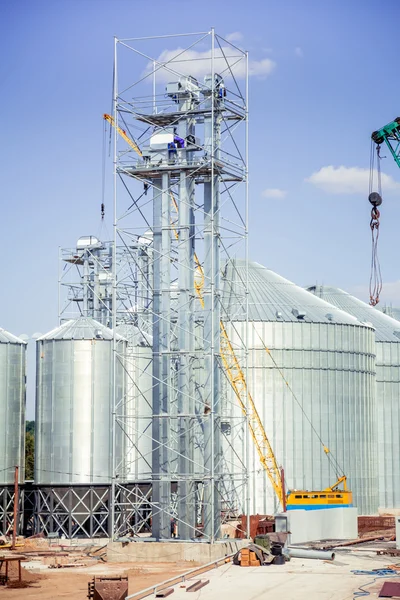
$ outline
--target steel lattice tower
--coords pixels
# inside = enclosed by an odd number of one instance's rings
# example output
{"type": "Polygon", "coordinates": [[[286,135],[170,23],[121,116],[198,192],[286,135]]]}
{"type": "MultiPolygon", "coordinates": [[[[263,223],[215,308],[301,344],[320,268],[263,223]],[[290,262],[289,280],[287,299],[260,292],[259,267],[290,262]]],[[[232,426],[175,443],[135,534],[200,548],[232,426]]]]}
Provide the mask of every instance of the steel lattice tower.
{"type": "MultiPolygon", "coordinates": [[[[223,275],[236,256],[247,260],[247,209],[248,201],[247,140],[247,54],[211,31],[203,33],[115,41],[114,88],[114,231],[112,325],[115,332],[121,323],[135,326],[151,345],[151,390],[146,391],[147,402],[151,402],[152,423],[145,436],[151,438],[152,536],[159,540],[171,538],[171,520],[176,518],[179,539],[191,539],[200,535],[210,542],[222,537],[221,524],[225,518],[246,511],[247,491],[247,433],[244,416],[233,418],[226,391],[230,378],[222,357],[221,327],[236,316],[229,313],[229,304],[247,313],[247,280],[235,288],[236,300],[231,304],[232,291],[223,275]]],[[[113,528],[117,534],[130,528],[121,522],[122,506],[117,503],[127,475],[122,465],[114,464],[113,528]]],[[[241,340],[234,351],[244,367],[246,360],[246,340],[241,340]]],[[[129,429],[128,421],[117,417],[118,410],[114,405],[114,428],[129,429]]],[[[119,356],[115,344],[114,361],[126,362],[127,357],[119,356]]]]}

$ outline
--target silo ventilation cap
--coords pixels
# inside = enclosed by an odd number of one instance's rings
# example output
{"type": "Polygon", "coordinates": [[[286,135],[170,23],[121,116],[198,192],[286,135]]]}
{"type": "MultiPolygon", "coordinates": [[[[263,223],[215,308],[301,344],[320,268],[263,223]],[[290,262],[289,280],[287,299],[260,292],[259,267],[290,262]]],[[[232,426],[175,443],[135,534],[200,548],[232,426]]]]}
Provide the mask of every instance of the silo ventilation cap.
{"type": "Polygon", "coordinates": [[[292,310],[292,314],[299,320],[303,320],[306,316],[306,312],[305,311],[293,308],[292,310]]]}

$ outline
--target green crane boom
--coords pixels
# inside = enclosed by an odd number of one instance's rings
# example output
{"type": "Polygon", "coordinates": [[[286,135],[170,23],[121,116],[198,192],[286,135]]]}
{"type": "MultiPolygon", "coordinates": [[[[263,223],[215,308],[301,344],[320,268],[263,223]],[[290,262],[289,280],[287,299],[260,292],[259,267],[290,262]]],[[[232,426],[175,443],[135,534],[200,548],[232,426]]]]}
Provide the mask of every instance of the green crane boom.
{"type": "Polygon", "coordinates": [[[378,146],[385,142],[391,153],[395,161],[400,169],[400,118],[396,118],[395,120],[389,123],[380,129],[372,133],[371,138],[378,146]]]}

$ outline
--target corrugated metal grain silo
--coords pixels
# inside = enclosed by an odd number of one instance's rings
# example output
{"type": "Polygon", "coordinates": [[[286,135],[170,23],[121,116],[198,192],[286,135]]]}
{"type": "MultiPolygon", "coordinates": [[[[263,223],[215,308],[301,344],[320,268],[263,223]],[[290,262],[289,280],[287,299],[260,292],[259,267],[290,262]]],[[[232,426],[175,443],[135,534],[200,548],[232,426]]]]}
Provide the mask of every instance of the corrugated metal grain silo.
{"type": "Polygon", "coordinates": [[[25,447],[25,414],[26,392],[26,342],[0,328],[0,405],[1,409],[0,426],[0,485],[11,485],[14,481],[14,466],[20,466],[19,477],[20,483],[24,483],[25,447]]]}
{"type": "MultiPolygon", "coordinates": [[[[112,472],[112,415],[113,386],[112,365],[113,331],[87,316],[67,322],[39,338],[37,342],[36,438],[35,451],[35,483],[43,485],[92,484],[110,483],[112,472]]],[[[124,457],[122,429],[116,427],[116,463],[122,473],[124,457]]],[[[125,373],[122,362],[116,359],[117,400],[121,400],[125,384],[125,373]]],[[[124,355],[126,342],[118,335],[119,354],[124,355]]]]}
{"type": "Polygon", "coordinates": [[[123,401],[125,408],[124,428],[126,444],[126,472],[123,478],[129,482],[137,482],[150,480],[152,472],[152,340],[150,336],[140,331],[134,324],[123,324],[116,329],[128,342],[125,356],[126,378],[125,397],[123,401]]]}
{"type": "Polygon", "coordinates": [[[400,323],[396,320],[370,306],[362,301],[342,290],[334,287],[316,285],[308,288],[309,291],[363,321],[369,322],[375,327],[376,345],[376,395],[377,417],[377,445],[379,480],[379,508],[400,508],[400,491],[399,468],[400,442],[400,323]]]}
{"type": "MultiPolygon", "coordinates": [[[[249,353],[247,377],[249,387],[278,461],[285,469],[287,488],[293,489],[321,490],[333,484],[339,474],[347,475],[355,504],[361,514],[373,513],[378,509],[376,456],[375,448],[375,336],[373,327],[361,323],[354,317],[338,309],[259,264],[251,262],[248,270],[249,314],[248,324],[240,314],[240,307],[235,305],[236,290],[242,288],[246,275],[244,261],[236,261],[227,265],[225,276],[226,283],[225,308],[236,320],[227,326],[231,340],[238,348],[247,336],[249,353]],[[321,439],[340,465],[342,472],[337,472],[324,453],[321,439]],[[289,383],[294,393],[290,393],[281,372],[289,383]],[[263,343],[269,348],[274,362],[264,348],[263,343]]],[[[254,446],[250,443],[250,513],[271,513],[278,507],[268,478],[260,465],[254,446]]]]}

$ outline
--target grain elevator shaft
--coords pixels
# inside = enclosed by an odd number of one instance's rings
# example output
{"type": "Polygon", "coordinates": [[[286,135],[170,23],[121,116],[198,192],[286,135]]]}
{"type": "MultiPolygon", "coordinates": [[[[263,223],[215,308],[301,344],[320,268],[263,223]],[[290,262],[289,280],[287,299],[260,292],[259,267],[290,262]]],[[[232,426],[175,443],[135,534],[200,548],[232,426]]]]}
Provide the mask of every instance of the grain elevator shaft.
{"type": "MultiPolygon", "coordinates": [[[[242,94],[238,79],[247,81],[247,56],[211,31],[194,35],[186,49],[172,49],[144,64],[144,76],[133,84],[127,66],[130,51],[137,66],[138,57],[148,59],[151,51],[143,50],[146,43],[158,46],[155,38],[116,40],[116,84],[113,121],[115,125],[115,240],[130,251],[130,266],[141,275],[135,288],[143,298],[133,302],[127,295],[124,306],[114,307],[117,322],[133,322],[151,338],[151,436],[152,536],[158,540],[174,537],[185,540],[201,537],[211,542],[221,536],[224,514],[238,514],[242,511],[246,480],[244,460],[235,474],[224,464],[222,436],[228,446],[236,443],[236,431],[229,424],[231,408],[224,402],[224,421],[221,425],[221,402],[223,371],[220,350],[221,313],[222,282],[221,269],[237,252],[246,257],[247,179],[247,83],[242,94]],[[145,265],[136,249],[144,237],[148,240],[145,265]],[[129,134],[129,150],[120,143],[129,134]],[[209,44],[209,51],[202,51],[204,44],[209,44]],[[126,133],[118,136],[118,128],[126,133]],[[236,129],[241,133],[236,141],[236,129]]],[[[116,298],[120,298],[124,280],[114,264],[116,298]]],[[[161,43],[178,45],[187,42],[191,34],[181,34],[161,43]]],[[[244,288],[240,306],[245,306],[244,288]]]]}

